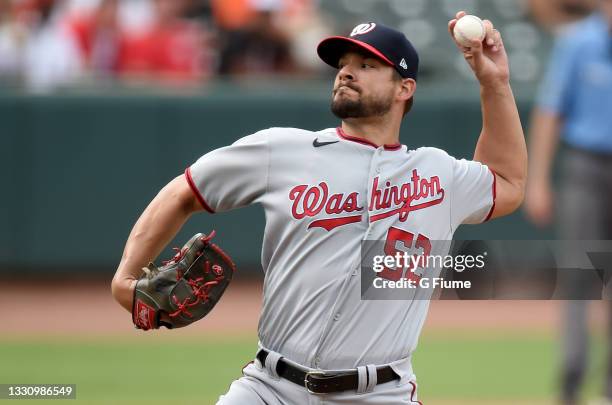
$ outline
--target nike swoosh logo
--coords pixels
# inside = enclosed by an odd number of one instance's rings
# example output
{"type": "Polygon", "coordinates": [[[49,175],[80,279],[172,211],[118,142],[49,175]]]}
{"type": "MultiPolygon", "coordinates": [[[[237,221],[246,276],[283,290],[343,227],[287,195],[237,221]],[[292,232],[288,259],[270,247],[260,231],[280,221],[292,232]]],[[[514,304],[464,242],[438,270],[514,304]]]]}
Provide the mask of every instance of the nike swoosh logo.
{"type": "Polygon", "coordinates": [[[315,138],[314,142],[313,140],[313,145],[315,148],[324,146],[337,143],[340,141],[332,141],[322,142],[318,141],[318,138],[315,138]]]}

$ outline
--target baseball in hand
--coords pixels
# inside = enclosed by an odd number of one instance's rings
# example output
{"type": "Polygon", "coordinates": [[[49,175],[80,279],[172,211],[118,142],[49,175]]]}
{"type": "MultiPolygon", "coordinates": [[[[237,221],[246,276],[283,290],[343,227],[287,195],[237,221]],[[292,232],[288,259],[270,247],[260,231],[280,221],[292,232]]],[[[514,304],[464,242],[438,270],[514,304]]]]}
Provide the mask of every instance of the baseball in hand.
{"type": "Polygon", "coordinates": [[[465,47],[471,47],[471,41],[478,40],[484,40],[486,32],[484,23],[479,17],[472,15],[465,15],[456,22],[453,33],[456,40],[459,44],[465,47]]]}

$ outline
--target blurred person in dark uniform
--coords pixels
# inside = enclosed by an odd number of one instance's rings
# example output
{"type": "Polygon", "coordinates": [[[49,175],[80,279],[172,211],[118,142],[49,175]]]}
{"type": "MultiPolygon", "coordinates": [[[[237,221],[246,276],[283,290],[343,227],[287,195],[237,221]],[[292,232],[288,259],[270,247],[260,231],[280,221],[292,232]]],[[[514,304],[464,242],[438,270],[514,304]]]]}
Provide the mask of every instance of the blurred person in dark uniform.
{"type": "MultiPolygon", "coordinates": [[[[559,238],[565,240],[612,240],[612,0],[598,0],[599,10],[587,18],[569,26],[559,32],[546,76],[533,114],[530,135],[530,170],[525,205],[527,216],[538,226],[547,226],[556,216],[559,238]],[[561,184],[557,199],[553,193],[551,175],[554,159],[560,143],[564,145],[561,164],[561,184]]],[[[587,309],[590,301],[573,300],[565,302],[562,332],[562,399],[564,404],[577,404],[587,368],[588,340],[587,309]]],[[[607,365],[602,404],[612,404],[612,351],[609,343],[607,365]]],[[[573,279],[570,284],[576,290],[584,280],[573,279]]],[[[610,308],[609,338],[612,343],[612,308],[610,308]]],[[[609,307],[611,302],[605,301],[609,307]]]]}
{"type": "Polygon", "coordinates": [[[277,25],[277,16],[281,13],[284,3],[280,0],[242,0],[234,2],[227,2],[223,0],[212,1],[213,13],[221,30],[221,41],[219,73],[223,75],[251,75],[277,73],[289,73],[294,72],[296,67],[292,56],[289,36],[277,25]]]}

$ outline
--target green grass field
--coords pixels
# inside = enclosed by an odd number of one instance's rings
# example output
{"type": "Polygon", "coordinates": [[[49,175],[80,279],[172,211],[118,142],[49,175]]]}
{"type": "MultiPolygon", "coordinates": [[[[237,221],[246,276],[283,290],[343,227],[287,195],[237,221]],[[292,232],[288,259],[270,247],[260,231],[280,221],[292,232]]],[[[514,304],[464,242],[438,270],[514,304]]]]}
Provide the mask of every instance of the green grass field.
{"type": "MultiPolygon", "coordinates": [[[[80,341],[76,339],[69,342],[36,340],[0,340],[0,383],[77,383],[77,401],[53,401],[58,403],[187,404],[214,404],[219,395],[226,391],[229,383],[240,375],[240,370],[254,355],[256,339],[250,336],[226,338],[222,337],[177,339],[156,339],[154,335],[150,335],[140,341],[129,339],[80,341]]],[[[414,362],[419,384],[419,395],[425,404],[494,403],[551,403],[555,393],[556,342],[550,338],[539,336],[512,336],[460,335],[436,333],[422,336],[414,362]]],[[[599,389],[602,371],[603,345],[600,339],[593,347],[593,364],[586,388],[591,396],[599,389]]],[[[40,401],[23,401],[18,403],[40,403],[40,401]]]]}

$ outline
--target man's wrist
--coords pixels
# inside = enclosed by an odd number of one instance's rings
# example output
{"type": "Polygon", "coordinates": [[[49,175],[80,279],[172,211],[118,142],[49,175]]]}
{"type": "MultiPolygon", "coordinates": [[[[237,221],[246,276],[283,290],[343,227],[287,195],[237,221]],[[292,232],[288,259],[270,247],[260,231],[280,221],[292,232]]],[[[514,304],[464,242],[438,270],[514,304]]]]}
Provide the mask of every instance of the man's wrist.
{"type": "Polygon", "coordinates": [[[113,280],[112,287],[112,294],[116,301],[123,307],[127,310],[131,312],[132,308],[132,304],[134,292],[138,280],[134,278],[126,278],[120,279],[113,280]]]}
{"type": "Polygon", "coordinates": [[[484,82],[480,82],[480,88],[481,94],[486,95],[500,95],[505,96],[511,93],[511,89],[509,80],[496,80],[498,81],[484,82]]]}

